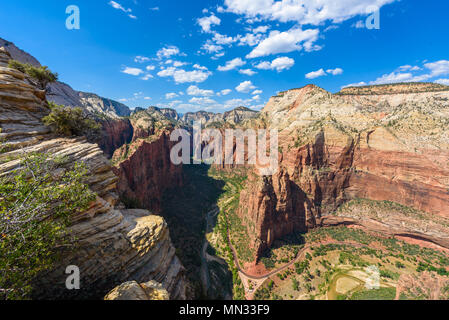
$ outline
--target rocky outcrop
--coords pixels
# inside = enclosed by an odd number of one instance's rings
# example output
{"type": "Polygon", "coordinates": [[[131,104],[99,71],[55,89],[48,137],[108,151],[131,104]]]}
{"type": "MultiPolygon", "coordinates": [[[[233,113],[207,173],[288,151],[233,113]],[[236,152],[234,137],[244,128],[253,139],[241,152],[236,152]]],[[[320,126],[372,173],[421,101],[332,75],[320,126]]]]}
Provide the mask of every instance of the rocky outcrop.
{"type": "Polygon", "coordinates": [[[183,115],[182,121],[191,126],[195,122],[200,122],[202,125],[207,126],[215,124],[222,124],[226,123],[231,124],[238,124],[246,120],[252,119],[258,116],[259,112],[250,109],[245,107],[239,107],[235,109],[224,113],[215,113],[203,111],[193,112],[195,113],[189,112],[183,115]]]}
{"type": "MultiPolygon", "coordinates": [[[[424,83],[423,88],[414,83],[415,92],[393,93],[386,89],[382,95],[378,88],[375,95],[333,95],[320,88],[312,86],[286,91],[271,99],[261,113],[261,117],[269,128],[277,128],[279,133],[280,169],[273,177],[249,177],[246,190],[241,193],[239,214],[246,225],[249,234],[254,236],[251,242],[259,254],[276,239],[295,230],[300,231],[320,226],[322,219],[333,213],[343,204],[352,199],[362,198],[377,201],[390,201],[421,211],[430,217],[435,215],[446,221],[449,217],[449,142],[448,135],[449,93],[446,87],[438,91],[426,91],[428,85],[424,83]]],[[[422,238],[446,247],[448,243],[444,233],[437,232],[434,225],[425,230],[401,228],[392,225],[396,220],[384,217],[382,221],[384,228],[390,228],[399,234],[422,238]]],[[[364,217],[354,218],[359,221],[364,217]]]]}
{"type": "Polygon", "coordinates": [[[435,83],[422,83],[420,82],[416,83],[411,82],[407,83],[403,83],[387,84],[369,86],[347,87],[342,89],[341,91],[336,94],[341,95],[375,95],[398,94],[423,93],[445,91],[449,90],[449,87],[447,86],[435,83]]]}
{"type": "Polygon", "coordinates": [[[158,283],[154,281],[146,282],[148,283],[139,284],[135,281],[130,281],[120,285],[115,288],[105,296],[104,300],[137,300],[141,301],[152,300],[168,300],[169,296],[166,290],[158,283]]]}
{"type": "Polygon", "coordinates": [[[170,141],[170,133],[174,128],[174,124],[171,119],[165,117],[164,114],[155,109],[149,109],[134,114],[131,118],[131,122],[134,129],[134,133],[131,144],[123,146],[114,153],[113,160],[116,165],[114,171],[119,178],[118,187],[119,192],[123,200],[130,206],[140,206],[154,211],[155,212],[160,212],[162,207],[162,199],[164,192],[170,188],[182,186],[183,182],[182,166],[173,164],[170,158],[171,147],[177,143],[170,141]]]}
{"type": "MultiPolygon", "coordinates": [[[[73,89],[67,84],[58,81],[48,85],[46,95],[47,93],[47,100],[63,105],[73,107],[82,107],[88,112],[95,115],[102,115],[102,117],[114,118],[114,119],[125,116],[129,116],[131,113],[130,109],[125,105],[116,101],[110,99],[104,98],[92,93],[80,92],[73,89]]],[[[12,59],[18,60],[23,63],[28,63],[37,67],[41,66],[40,62],[31,55],[15,46],[13,43],[0,38],[0,47],[4,47],[6,51],[8,51],[12,59]]]]}
{"type": "Polygon", "coordinates": [[[89,210],[72,218],[71,231],[76,240],[76,250],[72,252],[63,252],[61,261],[50,271],[38,277],[35,281],[35,298],[43,299],[78,298],[101,298],[114,287],[126,281],[133,280],[143,283],[153,280],[160,282],[169,293],[172,299],[185,299],[185,283],[182,266],[175,254],[165,221],[160,217],[152,215],[147,210],[122,210],[118,208],[119,198],[116,189],[117,178],[112,171],[111,165],[97,145],[89,143],[82,137],[65,138],[56,136],[40,121],[49,111],[44,91],[39,91],[24,73],[6,67],[10,56],[5,50],[0,48],[0,137],[2,141],[0,157],[0,175],[10,172],[20,164],[18,158],[21,154],[36,152],[45,153],[51,156],[66,156],[69,163],[80,162],[85,163],[89,171],[87,183],[97,195],[96,201],[91,204],[89,210]],[[81,289],[70,291],[65,288],[65,281],[67,276],[64,271],[69,264],[79,266],[81,279],[81,289]]]}

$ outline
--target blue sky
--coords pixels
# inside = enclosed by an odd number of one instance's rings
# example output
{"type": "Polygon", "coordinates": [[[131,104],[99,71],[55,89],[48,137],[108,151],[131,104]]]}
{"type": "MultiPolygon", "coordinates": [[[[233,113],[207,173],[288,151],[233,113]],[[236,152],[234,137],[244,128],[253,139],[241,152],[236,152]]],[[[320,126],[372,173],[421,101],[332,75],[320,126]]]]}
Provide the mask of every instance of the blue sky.
{"type": "Polygon", "coordinates": [[[403,81],[429,81],[449,84],[449,18],[449,1],[389,0],[198,0],[192,1],[148,0],[43,1],[20,0],[0,2],[0,36],[14,43],[60,74],[60,79],[77,90],[93,92],[105,97],[121,101],[131,107],[152,105],[174,108],[181,112],[204,110],[221,112],[242,105],[259,110],[277,92],[313,83],[333,93],[350,84],[373,84],[403,81]],[[65,12],[68,5],[77,5],[80,10],[80,30],[67,30],[65,22],[68,16],[65,12]],[[366,9],[374,4],[380,9],[380,29],[367,29],[365,21],[372,11],[366,9]]]}

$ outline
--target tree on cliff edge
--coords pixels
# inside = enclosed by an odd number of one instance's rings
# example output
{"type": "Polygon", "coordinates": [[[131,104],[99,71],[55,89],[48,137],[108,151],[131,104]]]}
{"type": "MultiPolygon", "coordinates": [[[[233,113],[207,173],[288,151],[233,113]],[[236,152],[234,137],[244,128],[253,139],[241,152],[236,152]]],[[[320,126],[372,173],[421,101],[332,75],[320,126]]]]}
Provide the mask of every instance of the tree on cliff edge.
{"type": "Polygon", "coordinates": [[[72,240],[66,231],[72,216],[88,209],[90,203],[95,199],[95,195],[84,182],[88,171],[83,164],[76,163],[71,165],[65,158],[50,159],[46,154],[31,154],[22,158],[18,169],[0,178],[0,299],[27,299],[32,291],[32,280],[42,272],[51,268],[57,260],[62,248],[71,247],[72,240]]]}

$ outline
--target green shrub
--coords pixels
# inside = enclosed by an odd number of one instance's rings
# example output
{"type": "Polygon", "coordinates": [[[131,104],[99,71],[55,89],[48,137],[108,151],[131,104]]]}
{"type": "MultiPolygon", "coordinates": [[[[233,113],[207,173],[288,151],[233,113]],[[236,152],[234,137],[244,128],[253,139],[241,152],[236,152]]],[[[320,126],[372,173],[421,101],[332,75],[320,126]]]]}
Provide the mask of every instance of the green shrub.
{"type": "Polygon", "coordinates": [[[22,63],[16,60],[10,60],[8,66],[9,67],[25,73],[35,80],[36,80],[38,85],[41,90],[45,90],[48,84],[54,82],[58,80],[58,74],[54,73],[45,66],[36,67],[30,64],[22,63]]]}
{"type": "Polygon", "coordinates": [[[26,299],[32,291],[31,282],[39,273],[49,269],[57,261],[58,255],[56,248],[70,247],[72,241],[66,232],[66,228],[70,222],[70,217],[87,209],[90,202],[94,200],[95,196],[84,182],[87,171],[84,165],[76,163],[69,169],[63,169],[64,159],[51,160],[45,154],[33,154],[22,157],[18,170],[0,178],[0,299],[26,299]]]}
{"type": "Polygon", "coordinates": [[[68,107],[49,102],[49,105],[51,110],[50,114],[42,119],[45,125],[49,126],[56,132],[63,135],[70,136],[76,135],[77,136],[86,136],[87,138],[94,139],[99,135],[101,126],[92,119],[79,107],[68,107]]]}
{"type": "Polygon", "coordinates": [[[378,288],[380,289],[365,290],[356,292],[351,296],[351,300],[394,300],[396,295],[396,288],[378,288]]]}

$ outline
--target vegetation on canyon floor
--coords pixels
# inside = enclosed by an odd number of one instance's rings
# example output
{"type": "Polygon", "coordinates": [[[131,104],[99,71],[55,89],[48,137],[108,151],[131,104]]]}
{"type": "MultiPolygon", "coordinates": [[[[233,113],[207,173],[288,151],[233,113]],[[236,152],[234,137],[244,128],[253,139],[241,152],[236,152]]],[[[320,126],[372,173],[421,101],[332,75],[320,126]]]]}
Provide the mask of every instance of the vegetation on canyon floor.
{"type": "MultiPolygon", "coordinates": [[[[441,277],[449,287],[449,255],[443,252],[410,244],[391,238],[386,238],[379,234],[372,234],[356,229],[341,226],[313,230],[304,235],[305,243],[308,247],[303,258],[284,271],[267,279],[255,294],[255,299],[291,299],[374,300],[393,300],[396,296],[396,289],[402,275],[419,275],[426,271],[433,277],[441,277]],[[380,288],[370,290],[365,287],[366,279],[370,277],[369,267],[376,267],[379,272],[380,288]]],[[[433,288],[426,289],[424,284],[418,291],[402,289],[398,292],[401,299],[429,299],[433,288]]],[[[281,247],[271,249],[271,256],[277,257],[276,252],[289,252],[293,250],[290,242],[281,247]]],[[[443,288],[439,294],[440,299],[449,299],[448,291],[443,288]]],[[[269,265],[274,267],[282,261],[276,260],[269,265]]]]}
{"type": "Polygon", "coordinates": [[[67,159],[61,158],[50,159],[46,154],[32,154],[21,157],[19,168],[5,175],[0,178],[0,257],[0,297],[8,299],[26,299],[32,290],[32,281],[35,276],[51,267],[58,258],[60,249],[70,245],[73,239],[66,233],[72,215],[85,211],[95,196],[84,182],[88,170],[83,164],[77,163],[67,166],[67,159]]]}

